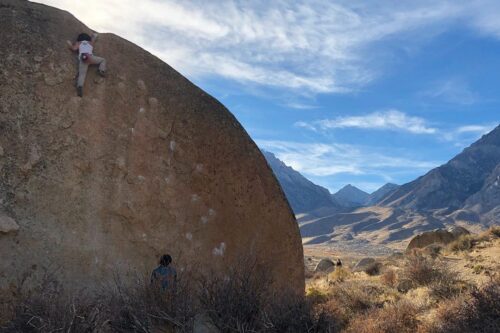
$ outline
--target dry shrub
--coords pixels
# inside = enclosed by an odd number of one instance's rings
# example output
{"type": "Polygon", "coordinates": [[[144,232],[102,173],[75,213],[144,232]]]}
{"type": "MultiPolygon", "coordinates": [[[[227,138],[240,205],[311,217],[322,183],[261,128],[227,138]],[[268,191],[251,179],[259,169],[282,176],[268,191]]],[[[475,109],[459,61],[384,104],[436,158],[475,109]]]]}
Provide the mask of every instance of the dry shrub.
{"type": "Polygon", "coordinates": [[[370,310],[382,307],[386,303],[394,301],[398,299],[398,294],[393,290],[376,283],[364,281],[348,281],[336,284],[332,286],[330,299],[323,306],[331,312],[336,320],[337,327],[345,327],[353,318],[370,310]]]}
{"type": "Polygon", "coordinates": [[[346,332],[353,333],[406,333],[415,332],[419,324],[419,320],[417,319],[418,309],[409,302],[401,301],[379,309],[373,309],[366,314],[357,316],[350,324],[346,332]]]}
{"type": "Polygon", "coordinates": [[[467,251],[470,250],[477,244],[478,240],[476,236],[472,235],[462,235],[457,239],[453,242],[449,243],[447,247],[448,251],[453,252],[467,251]]]}
{"type": "Polygon", "coordinates": [[[223,274],[216,272],[212,272],[199,278],[200,291],[200,300],[202,308],[208,315],[216,326],[223,331],[238,331],[238,329],[249,330],[255,330],[258,326],[260,308],[267,302],[266,295],[270,293],[270,288],[271,280],[265,269],[258,267],[255,261],[250,261],[246,260],[234,266],[227,272],[223,274]]]}
{"type": "Polygon", "coordinates": [[[463,289],[457,274],[449,270],[447,266],[442,263],[435,260],[416,253],[408,256],[406,264],[403,270],[403,276],[410,281],[415,286],[429,286],[433,295],[439,298],[448,298],[453,296],[460,292],[463,289]]]}
{"type": "Polygon", "coordinates": [[[488,229],[488,233],[495,238],[500,238],[500,226],[493,226],[488,229]]]}
{"type": "Polygon", "coordinates": [[[395,271],[391,269],[390,270],[386,270],[384,273],[381,277],[381,282],[386,285],[393,288],[396,287],[397,283],[397,275],[395,271]]]}
{"type": "Polygon", "coordinates": [[[473,290],[469,293],[447,301],[440,304],[434,321],[427,325],[427,331],[431,333],[462,333],[466,332],[471,333],[495,333],[499,331],[500,323],[500,280],[496,279],[491,281],[482,288],[473,290]]]}
{"type": "Polygon", "coordinates": [[[331,312],[327,311],[322,305],[317,305],[302,297],[291,294],[286,294],[275,298],[274,301],[267,306],[261,314],[261,320],[260,329],[256,332],[277,332],[275,333],[286,332],[292,333],[299,332],[327,332],[331,333],[338,332],[336,324],[336,319],[331,312]]]}
{"type": "Polygon", "coordinates": [[[194,314],[194,304],[191,292],[186,289],[182,279],[177,282],[176,289],[168,292],[161,292],[143,281],[138,280],[135,285],[125,287],[117,278],[103,290],[91,294],[81,291],[70,294],[65,292],[59,285],[56,280],[52,281],[51,287],[42,290],[26,292],[15,308],[12,319],[4,326],[4,332],[101,332],[106,331],[129,332],[148,332],[154,327],[159,325],[175,328],[180,332],[189,332],[194,314]]]}
{"type": "Polygon", "coordinates": [[[328,298],[329,297],[327,293],[323,291],[316,287],[313,286],[308,288],[307,287],[306,296],[310,303],[316,304],[325,302],[328,298]]]}
{"type": "Polygon", "coordinates": [[[309,288],[308,296],[298,295],[289,290],[281,290],[272,293],[272,282],[267,269],[258,266],[255,262],[246,261],[234,267],[224,275],[211,274],[200,278],[200,299],[201,310],[208,315],[214,325],[223,332],[332,332],[332,317],[327,313],[314,306],[318,303],[326,300],[327,295],[315,288],[309,288]]]}
{"type": "Polygon", "coordinates": [[[351,276],[351,272],[347,269],[343,267],[337,267],[333,272],[329,274],[329,280],[333,282],[342,282],[349,278],[351,276]]]}

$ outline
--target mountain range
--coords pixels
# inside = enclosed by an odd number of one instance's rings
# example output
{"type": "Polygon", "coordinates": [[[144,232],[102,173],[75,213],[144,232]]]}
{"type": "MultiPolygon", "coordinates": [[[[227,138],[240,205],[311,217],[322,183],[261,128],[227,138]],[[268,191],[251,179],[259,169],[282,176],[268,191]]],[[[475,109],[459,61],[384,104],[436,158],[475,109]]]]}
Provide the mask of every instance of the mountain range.
{"type": "MultiPolygon", "coordinates": [[[[365,192],[349,184],[331,196],[333,200],[331,204],[326,199],[309,211],[295,207],[309,208],[300,204],[300,193],[306,193],[297,181],[290,185],[291,180],[305,177],[275,158],[281,165],[281,172],[277,172],[270,162],[280,183],[294,189],[292,201],[285,187],[285,192],[295,212],[303,213],[297,216],[299,222],[304,243],[308,244],[329,243],[348,240],[361,240],[376,244],[393,244],[407,241],[415,235],[424,231],[445,227],[449,225],[464,225],[469,228],[483,228],[500,222],[500,125],[465,149],[445,164],[431,170],[421,177],[400,186],[389,183],[371,194],[365,192]],[[293,174],[295,178],[283,176],[293,174]]],[[[318,186],[307,180],[308,187],[318,186]]],[[[321,188],[324,199],[326,189],[321,188]]]]}

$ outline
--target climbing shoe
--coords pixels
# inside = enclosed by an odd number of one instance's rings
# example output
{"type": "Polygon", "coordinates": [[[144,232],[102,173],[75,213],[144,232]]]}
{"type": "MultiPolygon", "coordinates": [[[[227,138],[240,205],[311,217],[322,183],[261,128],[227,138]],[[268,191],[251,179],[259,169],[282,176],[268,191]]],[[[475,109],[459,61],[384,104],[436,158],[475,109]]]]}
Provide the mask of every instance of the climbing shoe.
{"type": "Polygon", "coordinates": [[[83,88],[81,87],[77,87],[77,94],[79,97],[83,97],[83,88]]]}
{"type": "Polygon", "coordinates": [[[102,77],[105,77],[106,75],[105,71],[98,70],[98,74],[102,77]]]}

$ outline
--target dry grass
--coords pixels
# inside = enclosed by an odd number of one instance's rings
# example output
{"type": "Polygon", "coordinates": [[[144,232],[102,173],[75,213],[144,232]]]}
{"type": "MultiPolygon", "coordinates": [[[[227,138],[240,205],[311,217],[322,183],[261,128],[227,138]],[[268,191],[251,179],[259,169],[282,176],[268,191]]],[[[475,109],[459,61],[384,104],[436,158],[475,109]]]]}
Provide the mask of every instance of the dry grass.
{"type": "Polygon", "coordinates": [[[500,280],[496,279],[491,281],[483,287],[479,289],[475,289],[468,293],[442,303],[438,307],[435,320],[426,325],[426,331],[432,333],[461,333],[465,332],[476,333],[491,333],[498,332],[500,325],[500,280]]]}
{"type": "Polygon", "coordinates": [[[496,226],[494,227],[490,227],[488,231],[488,232],[491,236],[496,238],[500,238],[500,226],[496,226]]]}
{"type": "Polygon", "coordinates": [[[393,288],[397,286],[397,276],[396,272],[392,269],[385,271],[383,275],[381,277],[381,282],[386,285],[393,288]]]}
{"type": "Polygon", "coordinates": [[[363,315],[356,317],[350,324],[346,331],[349,333],[411,333],[416,332],[420,321],[417,319],[418,309],[413,304],[403,301],[399,302],[380,309],[375,309],[363,315]]]}
{"type": "Polygon", "coordinates": [[[331,273],[328,276],[329,281],[336,282],[342,282],[346,280],[352,276],[352,273],[346,268],[342,267],[338,267],[331,273]]]}
{"type": "Polygon", "coordinates": [[[476,235],[462,235],[456,240],[448,244],[447,249],[450,252],[470,251],[477,243],[478,239],[476,235]]]}
{"type": "MultiPolygon", "coordinates": [[[[12,318],[0,328],[1,332],[158,332],[159,327],[165,332],[192,332],[196,315],[202,314],[222,332],[316,332],[320,333],[353,332],[365,333],[394,332],[438,333],[451,332],[495,332],[500,323],[500,278],[491,277],[491,281],[481,288],[460,281],[457,273],[447,268],[451,260],[440,255],[437,259],[416,250],[403,260],[393,261],[394,267],[390,269],[382,267],[383,274],[379,277],[358,273],[352,273],[345,266],[327,275],[316,276],[311,279],[305,296],[294,294],[286,290],[274,290],[268,271],[251,260],[243,261],[224,274],[180,274],[177,288],[166,293],[150,287],[148,282],[138,279],[135,285],[125,287],[121,282],[115,281],[99,293],[92,295],[83,293],[65,294],[52,276],[48,276],[46,282],[31,293],[18,291],[20,298],[16,307],[12,311],[12,318]],[[398,292],[399,285],[406,281],[409,285],[409,290],[398,292]]],[[[496,246],[496,242],[485,242],[483,246],[496,246]]],[[[485,254],[497,248],[483,248],[485,254]]],[[[487,237],[495,237],[489,230],[487,237]]],[[[465,252],[453,258],[465,256],[465,252]]]]}

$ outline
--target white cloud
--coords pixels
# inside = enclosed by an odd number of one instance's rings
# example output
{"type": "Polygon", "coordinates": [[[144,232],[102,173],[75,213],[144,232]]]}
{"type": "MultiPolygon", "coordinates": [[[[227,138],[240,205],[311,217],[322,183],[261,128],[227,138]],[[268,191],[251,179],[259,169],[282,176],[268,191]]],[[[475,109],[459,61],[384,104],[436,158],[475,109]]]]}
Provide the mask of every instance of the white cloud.
{"type": "Polygon", "coordinates": [[[417,39],[411,36],[431,36],[442,30],[435,28],[463,22],[477,30],[500,37],[500,25],[497,19],[500,7],[492,1],[425,1],[397,3],[390,1],[379,3],[369,1],[358,3],[343,1],[336,2],[313,0],[286,1],[282,0],[272,1],[257,0],[250,2],[234,0],[217,1],[123,0],[89,0],[85,1],[63,0],[38,0],[40,2],[68,10],[91,27],[99,31],[116,33],[138,44],[157,55],[181,72],[194,78],[212,75],[240,82],[246,85],[280,88],[302,94],[330,93],[335,92],[341,93],[355,90],[376,78],[382,67],[377,57],[376,44],[392,38],[407,37],[409,44],[417,39]]]}
{"type": "Polygon", "coordinates": [[[391,156],[379,153],[374,151],[373,147],[366,147],[358,145],[314,143],[303,143],[287,141],[261,140],[256,140],[259,147],[272,152],[281,160],[296,170],[306,175],[322,177],[340,174],[363,175],[375,175],[388,179],[392,179],[388,174],[392,173],[401,169],[407,170],[428,170],[441,164],[440,162],[419,160],[417,159],[398,156],[391,156]]]}
{"type": "Polygon", "coordinates": [[[478,124],[461,126],[446,131],[442,131],[442,138],[446,141],[454,142],[454,145],[458,147],[465,147],[469,145],[478,139],[483,135],[488,133],[494,129],[499,124],[495,123],[490,123],[488,124],[476,125],[478,124]]]}
{"type": "Polygon", "coordinates": [[[476,103],[480,98],[478,94],[472,90],[468,83],[464,80],[459,78],[451,78],[446,80],[434,83],[431,88],[423,92],[422,95],[427,96],[434,98],[438,98],[448,103],[464,105],[470,105],[476,103]]]}
{"type": "Polygon", "coordinates": [[[494,125],[469,125],[465,126],[457,127],[456,132],[458,133],[462,133],[473,132],[481,134],[485,134],[491,131],[496,126],[494,125]]]}
{"type": "Polygon", "coordinates": [[[296,126],[306,128],[317,130],[319,129],[323,130],[339,128],[356,128],[367,129],[390,130],[394,130],[408,132],[415,134],[433,134],[437,132],[436,128],[430,127],[425,119],[419,117],[411,116],[397,110],[391,109],[391,110],[376,112],[360,116],[341,116],[331,119],[326,119],[313,122],[314,123],[299,122],[295,124],[296,126]]]}

